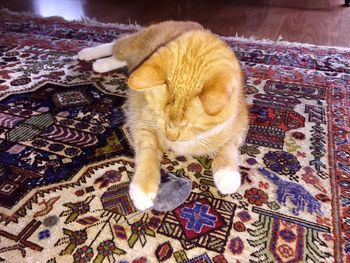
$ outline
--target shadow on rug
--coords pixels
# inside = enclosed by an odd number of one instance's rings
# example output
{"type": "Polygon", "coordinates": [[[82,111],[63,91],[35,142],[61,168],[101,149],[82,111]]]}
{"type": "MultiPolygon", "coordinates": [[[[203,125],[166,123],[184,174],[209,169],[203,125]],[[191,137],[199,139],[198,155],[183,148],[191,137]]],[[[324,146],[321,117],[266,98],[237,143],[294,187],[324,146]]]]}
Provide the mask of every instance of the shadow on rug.
{"type": "Polygon", "coordinates": [[[43,19],[1,11],[0,18],[0,150],[0,262],[176,262],[181,263],[218,262],[350,262],[350,181],[349,124],[350,50],[234,38],[225,38],[241,62],[245,74],[247,98],[251,108],[250,127],[246,142],[241,148],[241,171],[246,180],[237,193],[227,196],[221,195],[214,186],[210,170],[210,160],[204,157],[195,159],[166,153],[162,162],[162,169],[193,180],[193,190],[186,202],[175,210],[167,213],[151,212],[137,216],[128,194],[128,186],[133,172],[132,146],[125,126],[123,105],[126,86],[126,72],[116,71],[101,75],[93,72],[89,63],[78,62],[74,56],[81,48],[111,41],[123,34],[135,31],[135,27],[122,25],[106,25],[74,23],[56,19],[43,19]]]}

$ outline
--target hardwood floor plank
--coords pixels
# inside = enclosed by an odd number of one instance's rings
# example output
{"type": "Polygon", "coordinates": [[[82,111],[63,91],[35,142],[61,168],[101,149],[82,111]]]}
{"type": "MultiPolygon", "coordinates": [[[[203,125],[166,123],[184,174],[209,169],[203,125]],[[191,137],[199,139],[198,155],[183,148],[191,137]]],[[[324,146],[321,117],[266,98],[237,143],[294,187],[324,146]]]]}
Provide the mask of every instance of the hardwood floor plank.
{"type": "Polygon", "coordinates": [[[286,16],[284,12],[281,12],[279,8],[273,8],[275,9],[270,9],[265,19],[262,23],[256,34],[258,36],[263,36],[263,38],[274,40],[277,40],[281,34],[281,28],[285,20],[286,16]]]}
{"type": "Polygon", "coordinates": [[[340,29],[343,19],[343,10],[338,9],[332,12],[328,12],[305,11],[297,10],[294,12],[290,12],[286,14],[285,20],[280,30],[280,34],[284,37],[285,40],[293,42],[300,42],[311,43],[321,45],[344,45],[344,38],[348,37],[340,35],[340,29]]]}

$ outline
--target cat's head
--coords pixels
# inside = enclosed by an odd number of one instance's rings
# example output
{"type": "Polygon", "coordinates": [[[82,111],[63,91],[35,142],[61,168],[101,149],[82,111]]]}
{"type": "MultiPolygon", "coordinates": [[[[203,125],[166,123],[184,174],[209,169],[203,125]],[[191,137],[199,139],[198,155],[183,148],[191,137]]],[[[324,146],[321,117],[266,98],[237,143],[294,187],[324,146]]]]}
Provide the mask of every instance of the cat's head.
{"type": "Polygon", "coordinates": [[[234,55],[225,44],[210,33],[203,31],[196,31],[185,34],[166,46],[161,48],[132,73],[128,81],[129,88],[145,93],[145,97],[149,105],[157,116],[156,122],[169,141],[181,141],[190,140],[195,136],[209,130],[218,124],[226,120],[232,112],[233,104],[238,103],[237,98],[241,91],[242,77],[239,65],[234,55]]]}

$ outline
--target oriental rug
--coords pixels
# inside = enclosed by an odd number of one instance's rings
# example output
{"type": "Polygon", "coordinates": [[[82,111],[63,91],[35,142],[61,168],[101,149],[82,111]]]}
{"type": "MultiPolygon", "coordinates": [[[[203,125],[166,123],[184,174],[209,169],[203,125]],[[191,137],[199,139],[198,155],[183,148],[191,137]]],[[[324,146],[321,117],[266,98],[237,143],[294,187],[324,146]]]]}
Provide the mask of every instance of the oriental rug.
{"type": "Polygon", "coordinates": [[[175,156],[170,152],[165,153],[162,163],[162,170],[192,179],[193,184],[192,193],[183,205],[171,212],[163,213],[152,211],[142,214],[137,213],[128,194],[128,186],[133,174],[133,151],[125,121],[124,106],[127,74],[125,69],[103,74],[93,73],[91,63],[79,62],[75,56],[80,49],[111,41],[121,36],[138,30],[139,26],[85,22],[68,22],[58,18],[43,19],[25,14],[17,14],[2,10],[0,18],[0,262],[124,262],[230,263],[247,262],[350,262],[350,155],[349,140],[350,50],[345,49],[227,37],[223,38],[236,53],[244,70],[246,94],[250,107],[250,127],[246,141],[240,150],[240,166],[245,182],[236,194],[220,195],[213,183],[210,158],[204,157],[175,156]]]}

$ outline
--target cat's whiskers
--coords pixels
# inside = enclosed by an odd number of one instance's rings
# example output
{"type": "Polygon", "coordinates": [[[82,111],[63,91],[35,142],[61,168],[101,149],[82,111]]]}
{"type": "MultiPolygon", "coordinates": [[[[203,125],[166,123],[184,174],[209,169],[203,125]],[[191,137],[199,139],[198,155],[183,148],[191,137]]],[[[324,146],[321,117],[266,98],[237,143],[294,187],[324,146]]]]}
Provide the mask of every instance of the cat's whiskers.
{"type": "Polygon", "coordinates": [[[199,137],[195,139],[195,144],[198,144],[207,148],[208,148],[209,152],[212,152],[215,148],[215,146],[211,144],[208,140],[207,140],[199,137]]]}
{"type": "Polygon", "coordinates": [[[154,129],[158,127],[157,123],[153,121],[147,121],[141,120],[143,121],[139,122],[132,127],[128,127],[131,129],[145,129],[154,128],[154,129]]]}
{"type": "MultiPolygon", "coordinates": [[[[213,142],[210,142],[209,141],[203,138],[199,138],[198,143],[206,147],[210,148],[210,149],[212,152],[218,147],[211,143],[215,143],[219,141],[214,138],[209,138],[211,139],[209,140],[213,142]]],[[[221,162],[225,163],[225,160],[221,155],[215,154],[215,158],[221,162]]]]}

